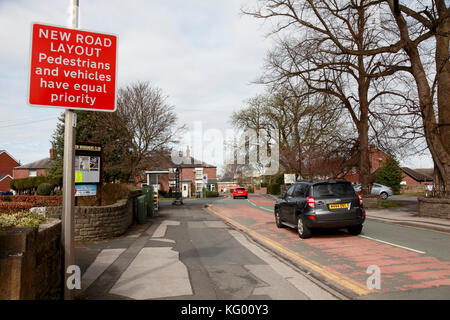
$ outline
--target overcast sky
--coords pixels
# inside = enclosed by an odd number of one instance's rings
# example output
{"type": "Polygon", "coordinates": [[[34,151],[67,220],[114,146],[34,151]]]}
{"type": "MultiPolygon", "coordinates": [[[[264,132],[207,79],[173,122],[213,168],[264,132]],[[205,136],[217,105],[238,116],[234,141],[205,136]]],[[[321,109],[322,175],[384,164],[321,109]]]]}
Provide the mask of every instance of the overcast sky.
{"type": "MultiPolygon", "coordinates": [[[[119,38],[118,67],[118,85],[122,86],[138,80],[148,81],[153,85],[161,88],[175,108],[181,122],[189,125],[197,120],[202,121],[203,130],[217,128],[224,132],[230,125],[229,118],[232,112],[243,106],[243,101],[263,91],[262,86],[251,84],[261,73],[265,54],[273,43],[265,37],[270,26],[240,14],[240,7],[251,4],[253,0],[130,0],[126,1],[102,0],[80,0],[80,28],[94,31],[117,34],[119,38]]],[[[70,0],[42,0],[36,1],[0,0],[0,149],[5,149],[22,164],[48,157],[51,136],[56,126],[57,118],[63,110],[28,106],[27,101],[27,89],[31,23],[38,22],[64,26],[68,26],[70,0]]],[[[431,157],[417,157],[403,160],[401,164],[413,167],[432,167],[431,157]]],[[[203,161],[216,162],[205,155],[203,161]]]]}

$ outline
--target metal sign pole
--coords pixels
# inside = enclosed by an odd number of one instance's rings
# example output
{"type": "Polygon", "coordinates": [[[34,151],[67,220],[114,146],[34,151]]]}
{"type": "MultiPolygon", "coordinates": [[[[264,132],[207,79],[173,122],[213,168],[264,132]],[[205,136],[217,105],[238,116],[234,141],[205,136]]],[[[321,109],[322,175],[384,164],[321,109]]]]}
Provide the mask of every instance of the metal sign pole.
{"type": "MultiPolygon", "coordinates": [[[[72,110],[67,109],[65,112],[64,150],[63,175],[63,190],[62,235],[61,239],[64,251],[64,299],[69,300],[73,299],[72,290],[69,289],[67,283],[68,277],[70,276],[67,272],[69,266],[74,265],[74,214],[74,182],[75,178],[74,167],[74,150],[76,131],[76,113],[72,110]]],[[[72,7],[71,20],[72,28],[78,28],[79,14],[79,0],[71,0],[72,7]]]]}

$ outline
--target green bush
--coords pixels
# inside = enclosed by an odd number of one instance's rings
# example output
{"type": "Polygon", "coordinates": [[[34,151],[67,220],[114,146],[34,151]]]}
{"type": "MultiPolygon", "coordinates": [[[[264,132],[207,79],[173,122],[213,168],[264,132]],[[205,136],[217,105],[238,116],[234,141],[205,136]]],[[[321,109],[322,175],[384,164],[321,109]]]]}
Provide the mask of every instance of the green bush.
{"type": "Polygon", "coordinates": [[[219,195],[220,194],[216,191],[207,191],[206,193],[206,197],[218,197],[219,195]]]}
{"type": "Polygon", "coordinates": [[[103,205],[107,205],[116,203],[118,200],[123,199],[127,199],[128,197],[130,192],[130,188],[125,184],[108,183],[103,186],[102,202],[103,205]]]}
{"type": "Polygon", "coordinates": [[[275,195],[279,195],[280,193],[280,184],[276,183],[268,185],[267,189],[267,193],[270,194],[275,195]]]}
{"type": "Polygon", "coordinates": [[[158,190],[159,197],[160,196],[166,198],[168,197],[168,192],[164,190],[158,190]]]}
{"type": "Polygon", "coordinates": [[[48,183],[40,183],[37,189],[37,194],[42,196],[46,196],[50,195],[53,189],[52,185],[48,183]]]}
{"type": "Polygon", "coordinates": [[[261,187],[266,187],[269,185],[265,182],[262,182],[261,185],[261,187]]]}
{"type": "Polygon", "coordinates": [[[398,163],[394,158],[388,157],[383,165],[377,170],[376,177],[376,183],[382,184],[392,188],[394,194],[399,194],[400,190],[400,184],[402,180],[402,172],[403,172],[398,163]]]}
{"type": "Polygon", "coordinates": [[[10,188],[20,193],[30,193],[35,191],[41,184],[46,183],[51,185],[52,189],[56,186],[62,186],[62,177],[60,176],[55,177],[41,176],[36,177],[30,177],[26,178],[14,179],[10,181],[10,188]]]}
{"type": "Polygon", "coordinates": [[[249,186],[247,189],[248,193],[254,193],[254,189],[253,186],[249,186]]]}

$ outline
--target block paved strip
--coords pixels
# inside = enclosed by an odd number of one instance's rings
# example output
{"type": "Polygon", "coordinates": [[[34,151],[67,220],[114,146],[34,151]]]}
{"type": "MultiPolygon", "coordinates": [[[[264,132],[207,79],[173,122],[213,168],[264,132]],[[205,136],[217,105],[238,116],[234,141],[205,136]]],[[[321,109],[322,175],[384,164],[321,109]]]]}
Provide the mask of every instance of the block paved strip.
{"type": "MultiPolygon", "coordinates": [[[[310,268],[335,283],[361,296],[369,294],[409,290],[413,288],[429,288],[433,286],[447,286],[450,267],[450,262],[428,255],[427,251],[398,245],[395,241],[395,235],[386,243],[377,242],[373,240],[348,235],[346,232],[330,231],[319,232],[309,239],[303,240],[299,238],[295,230],[289,228],[279,229],[275,226],[273,214],[258,209],[250,205],[245,201],[224,200],[226,201],[213,203],[212,209],[229,222],[271,247],[283,253],[297,262],[310,268]],[[381,268],[382,276],[382,286],[380,290],[371,290],[367,288],[366,283],[368,277],[367,268],[372,265],[376,265],[381,268]],[[387,266],[394,267],[396,272],[388,269],[385,275],[383,268],[387,266]],[[413,272],[407,272],[410,266],[416,266],[413,272]],[[403,269],[402,266],[409,266],[403,269]]],[[[413,232],[415,229],[392,225],[392,228],[403,228],[409,230],[399,230],[402,234],[402,245],[408,239],[404,233],[413,232]]],[[[444,235],[437,233],[433,235],[428,230],[427,239],[427,243],[434,243],[436,237],[444,237],[443,241],[447,241],[444,235]]],[[[366,225],[365,230],[371,235],[377,230],[367,229],[379,225],[366,225]]],[[[445,254],[440,254],[436,256],[445,258],[445,254]]]]}

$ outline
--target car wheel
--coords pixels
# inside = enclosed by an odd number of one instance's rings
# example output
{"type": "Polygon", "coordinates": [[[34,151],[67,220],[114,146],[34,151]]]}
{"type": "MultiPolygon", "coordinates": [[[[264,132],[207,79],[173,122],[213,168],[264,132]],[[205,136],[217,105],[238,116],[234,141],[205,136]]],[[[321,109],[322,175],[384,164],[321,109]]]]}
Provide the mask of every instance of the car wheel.
{"type": "Polygon", "coordinates": [[[386,192],[382,192],[380,195],[383,200],[386,200],[388,198],[388,194],[386,192]]]}
{"type": "Polygon", "coordinates": [[[236,199],[235,195],[234,197],[233,195],[233,199],[236,199]]]}
{"type": "Polygon", "coordinates": [[[245,199],[248,199],[248,196],[245,196],[245,199]]]}
{"type": "Polygon", "coordinates": [[[279,214],[279,209],[275,209],[275,216],[276,226],[279,228],[284,228],[284,226],[281,221],[280,212],[279,214]]]}
{"type": "Polygon", "coordinates": [[[304,222],[303,216],[301,214],[297,219],[297,231],[300,238],[305,239],[310,237],[311,236],[311,232],[307,225],[304,222]]]}
{"type": "Polygon", "coordinates": [[[364,225],[360,224],[359,225],[348,227],[347,229],[349,233],[349,234],[354,235],[359,235],[361,233],[363,226],[364,225]]]}

